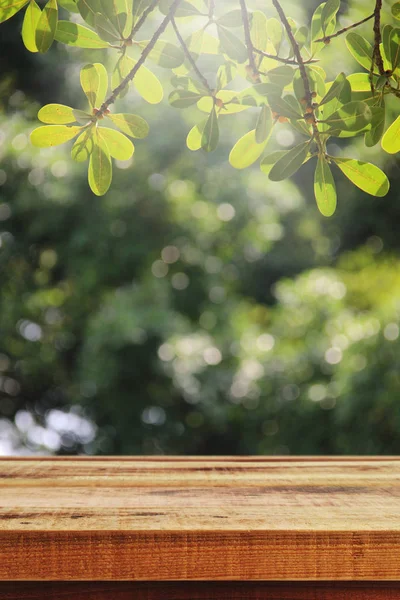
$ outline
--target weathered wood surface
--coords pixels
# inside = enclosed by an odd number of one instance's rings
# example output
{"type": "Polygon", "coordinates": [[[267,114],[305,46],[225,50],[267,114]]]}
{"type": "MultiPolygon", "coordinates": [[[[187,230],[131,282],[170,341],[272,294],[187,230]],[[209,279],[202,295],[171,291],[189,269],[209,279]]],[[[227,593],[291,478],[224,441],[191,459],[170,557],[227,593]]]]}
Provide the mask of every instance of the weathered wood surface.
{"type": "Polygon", "coordinates": [[[247,580],[400,580],[400,458],[293,459],[265,458],[152,458],[112,458],[0,459],[0,580],[7,580],[247,580]]]}
{"type": "Polygon", "coordinates": [[[0,600],[400,600],[400,583],[382,584],[373,582],[363,583],[306,583],[302,582],[290,583],[240,582],[149,582],[99,582],[85,583],[69,582],[53,583],[47,582],[33,583],[0,583],[0,600]]]}

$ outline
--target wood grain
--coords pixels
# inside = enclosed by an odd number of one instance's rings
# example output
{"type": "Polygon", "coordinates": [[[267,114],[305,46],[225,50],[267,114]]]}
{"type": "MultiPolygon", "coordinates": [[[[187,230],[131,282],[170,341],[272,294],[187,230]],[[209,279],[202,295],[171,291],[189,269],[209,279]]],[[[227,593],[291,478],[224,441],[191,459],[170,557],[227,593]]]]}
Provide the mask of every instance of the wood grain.
{"type": "Polygon", "coordinates": [[[294,583],[290,584],[257,582],[148,582],[96,582],[90,583],[64,582],[54,583],[44,582],[38,583],[30,582],[28,583],[0,583],[0,599],[5,600],[169,600],[360,600],[400,600],[400,584],[358,583],[294,583]]]}
{"type": "Polygon", "coordinates": [[[0,580],[154,581],[183,580],[350,580],[400,580],[400,458],[298,458],[230,457],[222,458],[180,457],[110,458],[104,459],[81,458],[29,459],[0,459],[0,580]]]}

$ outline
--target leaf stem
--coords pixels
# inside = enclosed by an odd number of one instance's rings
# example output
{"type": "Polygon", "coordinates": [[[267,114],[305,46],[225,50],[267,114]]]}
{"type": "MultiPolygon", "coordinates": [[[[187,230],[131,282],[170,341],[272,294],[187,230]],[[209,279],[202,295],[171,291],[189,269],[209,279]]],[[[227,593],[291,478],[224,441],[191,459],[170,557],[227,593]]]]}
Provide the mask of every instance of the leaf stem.
{"type": "Polygon", "coordinates": [[[374,13],[373,13],[361,20],[350,25],[339,30],[335,33],[331,35],[320,38],[316,40],[315,39],[315,43],[320,42],[329,43],[331,39],[335,38],[360,25],[368,21],[374,17],[374,13]]]}
{"type": "Polygon", "coordinates": [[[324,144],[323,144],[318,127],[313,104],[313,99],[310,84],[305,65],[299,46],[294,36],[287,18],[279,1],[280,0],[271,0],[277,12],[281,22],[286,31],[290,43],[299,68],[305,94],[305,116],[306,122],[311,122],[315,141],[321,154],[325,154],[324,144]]]}
{"type": "Polygon", "coordinates": [[[179,42],[186,57],[193,69],[196,74],[203,85],[209,92],[210,96],[214,97],[214,92],[211,88],[207,80],[204,76],[199,69],[188,48],[187,45],[179,31],[174,18],[172,18],[171,23],[176,35],[179,42]]]}
{"type": "MultiPolygon", "coordinates": [[[[289,59],[270,54],[263,51],[253,46],[253,52],[257,53],[266,58],[268,58],[276,61],[281,63],[295,66],[299,66],[297,60],[289,59]]],[[[312,59],[312,58],[304,61],[303,60],[304,64],[305,64],[320,62],[316,59],[312,59]]],[[[261,71],[260,74],[262,74],[261,71]]]]}
{"type": "Polygon", "coordinates": [[[167,15],[163,20],[142,52],[140,58],[128,74],[116,88],[112,92],[110,96],[103,103],[96,114],[97,119],[103,117],[108,108],[108,106],[114,103],[118,96],[134,78],[139,69],[143,64],[159,38],[166,28],[169,22],[172,20],[181,0],[174,0],[167,15]]]}
{"type": "Polygon", "coordinates": [[[240,4],[244,33],[245,41],[247,49],[249,61],[249,67],[251,70],[251,77],[255,82],[259,83],[260,79],[257,67],[254,56],[254,49],[251,36],[248,13],[246,4],[246,0],[239,0],[240,4]]]}

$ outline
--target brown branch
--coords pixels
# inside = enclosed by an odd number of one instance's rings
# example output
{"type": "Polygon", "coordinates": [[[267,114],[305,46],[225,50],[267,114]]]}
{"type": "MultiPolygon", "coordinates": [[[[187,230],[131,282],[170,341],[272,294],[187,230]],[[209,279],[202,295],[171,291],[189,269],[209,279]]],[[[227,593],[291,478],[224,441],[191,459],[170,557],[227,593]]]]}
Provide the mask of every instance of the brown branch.
{"type": "Polygon", "coordinates": [[[325,149],[318,128],[313,102],[313,98],[305,65],[299,46],[294,36],[289,23],[280,3],[279,0],[271,0],[277,12],[281,22],[285,29],[291,45],[296,60],[299,68],[305,93],[305,111],[304,118],[306,122],[311,124],[313,130],[314,138],[319,150],[320,155],[325,153],[325,149]]]}
{"type": "Polygon", "coordinates": [[[172,20],[181,0],[174,0],[167,15],[163,20],[147,45],[143,50],[139,59],[132,69],[119,85],[115,88],[96,113],[96,118],[102,118],[108,109],[108,106],[114,103],[118,96],[132,80],[154,47],[157,41],[166,28],[169,22],[172,20]]]}
{"type": "Polygon", "coordinates": [[[260,83],[260,78],[258,72],[257,66],[254,57],[254,52],[250,29],[248,13],[246,4],[246,0],[239,0],[241,9],[242,20],[246,45],[249,59],[249,66],[251,70],[251,77],[255,82],[260,83]]]}
{"type": "Polygon", "coordinates": [[[307,103],[306,107],[311,109],[312,105],[312,98],[310,86],[304,62],[301,53],[299,46],[294,36],[289,23],[285,14],[280,4],[279,0],[272,0],[272,3],[278,13],[281,22],[285,29],[289,39],[297,64],[299,68],[304,87],[306,103],[307,103]]]}
{"type": "Polygon", "coordinates": [[[350,25],[339,30],[334,34],[315,40],[315,43],[320,42],[329,43],[331,39],[335,38],[360,25],[368,21],[374,17],[374,13],[372,13],[372,14],[365,18],[357,22],[350,25]]]}
{"type": "Polygon", "coordinates": [[[185,55],[193,69],[205,88],[207,89],[210,95],[214,97],[214,93],[204,75],[202,74],[192,56],[186,44],[186,43],[181,35],[177,26],[174,18],[172,18],[171,23],[176,35],[179,42],[185,55]]]}
{"type": "Polygon", "coordinates": [[[374,24],[373,28],[374,34],[374,44],[372,60],[372,64],[371,71],[373,71],[374,63],[375,61],[381,75],[385,74],[382,56],[380,51],[381,35],[380,18],[382,6],[382,0],[376,0],[375,8],[374,13],[374,24]]]}
{"type": "MultiPolygon", "coordinates": [[[[299,66],[297,60],[283,58],[276,55],[269,54],[253,46],[253,52],[257,53],[266,58],[268,58],[284,64],[286,64],[294,66],[299,66]]],[[[320,61],[313,59],[308,59],[302,62],[305,64],[316,63],[320,61]]]]}
{"type": "Polygon", "coordinates": [[[133,27],[129,37],[130,37],[131,40],[133,37],[139,30],[146,20],[149,14],[154,10],[157,5],[159,1],[160,0],[153,0],[150,5],[146,8],[139,20],[137,22],[133,27]]]}

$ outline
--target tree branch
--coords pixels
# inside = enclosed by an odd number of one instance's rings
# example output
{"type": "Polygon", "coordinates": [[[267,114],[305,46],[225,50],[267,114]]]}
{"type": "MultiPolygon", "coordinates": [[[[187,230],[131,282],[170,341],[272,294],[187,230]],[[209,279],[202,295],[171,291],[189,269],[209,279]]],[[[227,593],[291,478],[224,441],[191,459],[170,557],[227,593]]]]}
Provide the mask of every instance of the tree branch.
{"type": "Polygon", "coordinates": [[[376,0],[375,8],[374,13],[374,24],[373,28],[374,34],[374,46],[373,51],[371,71],[373,70],[375,62],[377,66],[381,75],[385,74],[382,56],[380,51],[381,35],[380,21],[380,17],[382,6],[382,0],[376,0]]]}
{"type": "Polygon", "coordinates": [[[154,10],[157,5],[159,1],[160,0],[153,0],[150,5],[146,8],[139,20],[137,22],[133,27],[129,37],[130,37],[131,40],[133,37],[139,30],[146,20],[149,14],[154,10]]]}
{"type": "Polygon", "coordinates": [[[100,107],[96,114],[96,118],[100,118],[105,114],[108,109],[108,106],[114,103],[118,96],[132,80],[154,47],[157,41],[166,28],[168,24],[173,18],[176,11],[181,0],[174,0],[167,15],[163,20],[147,45],[143,50],[139,59],[132,69],[119,85],[113,90],[111,94],[100,107]]]}
{"type": "Polygon", "coordinates": [[[339,30],[334,34],[315,40],[315,42],[320,42],[329,43],[331,39],[335,38],[360,25],[368,21],[374,17],[374,12],[367,17],[357,22],[350,25],[339,30]]]}
{"type": "Polygon", "coordinates": [[[172,18],[171,23],[176,35],[185,55],[193,69],[196,74],[203,85],[209,92],[210,96],[214,97],[214,92],[211,88],[207,80],[203,74],[202,74],[192,56],[186,44],[186,43],[181,35],[177,26],[174,18],[172,18]]]}
{"type": "Polygon", "coordinates": [[[251,35],[248,14],[247,8],[245,0],[239,0],[241,9],[242,20],[246,45],[248,53],[249,61],[249,66],[251,70],[251,78],[256,82],[260,82],[260,78],[254,57],[254,49],[253,44],[251,39],[251,35]]]}
{"type": "MultiPolygon", "coordinates": [[[[266,58],[268,58],[276,61],[281,63],[295,66],[299,66],[297,60],[283,58],[276,55],[269,54],[253,46],[253,52],[257,53],[266,58]]],[[[320,62],[316,59],[310,59],[303,61],[305,65],[306,64],[315,63],[320,62]]]]}

